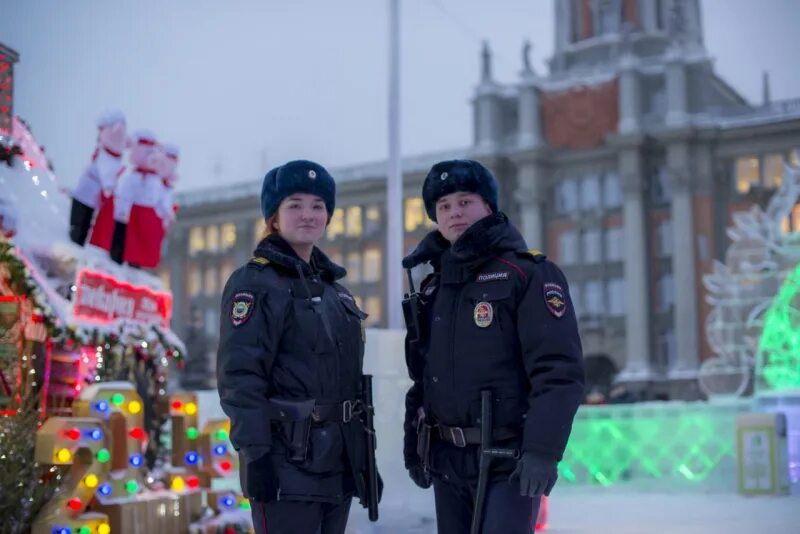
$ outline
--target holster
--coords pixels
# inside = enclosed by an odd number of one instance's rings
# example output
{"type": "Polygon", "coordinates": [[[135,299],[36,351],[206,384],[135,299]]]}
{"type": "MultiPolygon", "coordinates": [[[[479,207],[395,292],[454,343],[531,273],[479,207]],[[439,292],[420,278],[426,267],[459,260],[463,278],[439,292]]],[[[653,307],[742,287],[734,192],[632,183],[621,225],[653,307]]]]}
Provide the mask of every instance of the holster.
{"type": "Polygon", "coordinates": [[[427,470],[429,466],[430,443],[432,426],[427,424],[425,412],[423,408],[419,408],[418,412],[416,430],[417,428],[417,453],[421,461],[422,466],[427,470]]]}
{"type": "Polygon", "coordinates": [[[402,308],[405,322],[407,329],[408,338],[411,343],[416,343],[423,339],[423,333],[420,329],[424,323],[421,316],[422,308],[419,293],[412,293],[402,300],[402,308]]]}
{"type": "Polygon", "coordinates": [[[282,440],[287,449],[287,459],[294,462],[303,462],[308,458],[309,440],[312,420],[311,414],[315,405],[315,400],[311,399],[303,401],[292,401],[274,398],[269,400],[270,404],[270,418],[277,422],[282,440]]]}

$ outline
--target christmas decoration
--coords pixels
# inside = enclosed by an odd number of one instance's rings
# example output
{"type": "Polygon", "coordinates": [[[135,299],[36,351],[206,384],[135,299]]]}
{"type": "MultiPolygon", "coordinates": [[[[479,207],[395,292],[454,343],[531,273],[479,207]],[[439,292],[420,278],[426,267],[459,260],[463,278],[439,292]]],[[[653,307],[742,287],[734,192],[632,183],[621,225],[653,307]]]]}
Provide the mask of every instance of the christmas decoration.
{"type": "MultiPolygon", "coordinates": [[[[778,289],[800,260],[800,232],[788,230],[786,223],[800,197],[800,170],[787,164],[782,184],[770,200],[765,210],[756,205],[747,211],[733,213],[734,225],[726,232],[732,243],[726,253],[726,263],[715,262],[712,273],[704,275],[703,282],[708,291],[707,301],[714,307],[706,320],[706,330],[709,343],[716,356],[705,361],[700,367],[699,384],[707,396],[742,395],[750,386],[756,358],[759,351],[759,339],[763,332],[770,335],[762,344],[762,354],[767,346],[774,352],[779,344],[792,339],[789,325],[793,323],[797,335],[798,322],[779,320],[778,317],[791,318],[788,307],[791,297],[785,296],[782,302],[784,312],[771,311],[773,326],[769,332],[764,332],[766,313],[779,293],[778,289]]],[[[785,290],[784,296],[791,294],[791,286],[785,290]]],[[[771,368],[767,365],[760,368],[762,372],[771,368]]],[[[781,356],[776,353],[775,359],[781,360],[781,356]]],[[[769,379],[764,386],[771,387],[769,379]]]]}

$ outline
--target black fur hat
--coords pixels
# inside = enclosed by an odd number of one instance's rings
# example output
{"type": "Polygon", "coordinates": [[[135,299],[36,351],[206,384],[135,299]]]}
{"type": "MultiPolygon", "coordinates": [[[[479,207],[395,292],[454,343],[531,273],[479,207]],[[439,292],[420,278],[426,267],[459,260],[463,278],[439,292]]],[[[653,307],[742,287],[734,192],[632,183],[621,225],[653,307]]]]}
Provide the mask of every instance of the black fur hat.
{"type": "Polygon", "coordinates": [[[492,173],[479,162],[472,160],[449,160],[434,164],[425,179],[422,194],[427,214],[431,220],[436,221],[436,203],[442,196],[461,191],[475,193],[481,196],[489,205],[492,211],[496,213],[498,209],[498,184],[492,173]]]}
{"type": "Polygon", "coordinates": [[[295,193],[306,193],[318,196],[323,199],[330,218],[335,208],[335,183],[333,178],[324,167],[314,162],[306,160],[295,160],[270,170],[264,177],[261,195],[261,206],[263,217],[267,219],[276,212],[283,199],[295,193]]]}

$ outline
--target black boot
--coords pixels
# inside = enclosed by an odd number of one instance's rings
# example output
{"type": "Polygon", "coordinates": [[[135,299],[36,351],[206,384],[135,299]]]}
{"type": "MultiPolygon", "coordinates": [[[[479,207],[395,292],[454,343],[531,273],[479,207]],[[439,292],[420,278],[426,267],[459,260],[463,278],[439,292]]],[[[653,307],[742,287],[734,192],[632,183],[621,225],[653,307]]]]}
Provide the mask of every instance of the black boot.
{"type": "Polygon", "coordinates": [[[94,209],[73,198],[72,201],[70,219],[70,225],[69,234],[72,241],[81,246],[84,246],[92,221],[94,213],[94,209]]]}
{"type": "Polygon", "coordinates": [[[127,229],[127,224],[115,221],[114,231],[109,253],[112,260],[121,265],[123,262],[123,257],[125,246],[126,233],[127,229]]]}

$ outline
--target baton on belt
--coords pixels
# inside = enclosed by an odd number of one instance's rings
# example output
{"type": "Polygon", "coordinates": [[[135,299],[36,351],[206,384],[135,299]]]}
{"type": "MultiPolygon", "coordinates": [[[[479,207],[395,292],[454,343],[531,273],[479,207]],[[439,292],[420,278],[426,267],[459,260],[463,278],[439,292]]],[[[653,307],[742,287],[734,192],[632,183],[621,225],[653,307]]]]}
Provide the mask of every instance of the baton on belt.
{"type": "Polygon", "coordinates": [[[481,436],[479,466],[479,475],[475,503],[470,532],[472,534],[480,534],[482,525],[486,494],[491,463],[494,458],[519,459],[521,452],[517,449],[497,448],[492,446],[493,416],[492,418],[493,396],[491,390],[482,390],[481,395],[481,436]]]}

